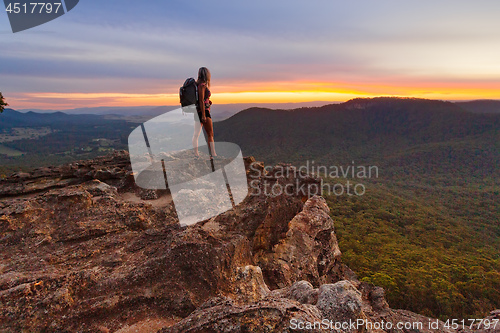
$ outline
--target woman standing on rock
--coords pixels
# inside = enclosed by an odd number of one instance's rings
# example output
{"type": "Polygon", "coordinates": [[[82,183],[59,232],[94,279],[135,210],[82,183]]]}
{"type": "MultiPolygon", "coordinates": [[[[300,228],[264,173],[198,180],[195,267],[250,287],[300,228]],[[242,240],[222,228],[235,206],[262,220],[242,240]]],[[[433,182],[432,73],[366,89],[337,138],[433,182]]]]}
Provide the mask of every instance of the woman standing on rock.
{"type": "Polygon", "coordinates": [[[198,72],[198,78],[196,83],[198,88],[197,116],[199,121],[195,118],[195,127],[193,137],[193,145],[196,159],[200,158],[198,150],[198,140],[201,133],[202,127],[205,129],[207,142],[210,151],[211,159],[217,156],[215,151],[214,140],[213,123],[211,118],[210,109],[212,102],[210,101],[211,93],[209,89],[211,76],[210,71],[205,67],[201,67],[198,72]]]}

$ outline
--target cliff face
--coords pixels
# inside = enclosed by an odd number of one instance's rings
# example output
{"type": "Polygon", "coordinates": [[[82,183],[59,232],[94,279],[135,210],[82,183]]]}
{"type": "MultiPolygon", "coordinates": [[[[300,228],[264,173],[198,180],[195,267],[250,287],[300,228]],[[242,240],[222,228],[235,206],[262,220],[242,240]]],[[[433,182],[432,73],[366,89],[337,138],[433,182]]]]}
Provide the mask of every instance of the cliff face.
{"type": "MultiPolygon", "coordinates": [[[[110,156],[59,167],[37,169],[30,173],[18,173],[0,182],[0,332],[288,332],[308,322],[339,323],[363,321],[364,325],[333,328],[339,332],[373,331],[367,322],[422,322],[424,327],[414,330],[383,327],[377,331],[429,331],[429,319],[406,311],[391,310],[385,301],[383,289],[360,282],[342,262],[329,210],[323,198],[294,191],[274,196],[262,190],[273,184],[298,188],[313,188],[320,181],[296,171],[293,167],[282,165],[264,173],[264,166],[250,158],[245,159],[249,181],[253,181],[250,195],[234,209],[211,219],[184,228],[178,224],[173,204],[167,191],[144,191],[134,185],[127,152],[118,152],[110,156]],[[285,176],[277,170],[287,170],[285,176]]],[[[323,327],[313,327],[310,331],[328,331],[323,327]]],[[[444,331],[443,323],[437,322],[438,330],[444,331]]]]}

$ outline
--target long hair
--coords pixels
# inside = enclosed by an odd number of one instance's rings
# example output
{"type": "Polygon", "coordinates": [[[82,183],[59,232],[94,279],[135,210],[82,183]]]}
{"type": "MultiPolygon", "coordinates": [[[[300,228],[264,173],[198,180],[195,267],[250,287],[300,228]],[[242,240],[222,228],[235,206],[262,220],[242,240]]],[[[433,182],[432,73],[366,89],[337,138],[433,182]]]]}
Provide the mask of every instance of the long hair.
{"type": "Polygon", "coordinates": [[[210,87],[210,83],[211,75],[209,70],[205,67],[200,67],[198,73],[198,83],[206,83],[208,87],[210,87]]]}

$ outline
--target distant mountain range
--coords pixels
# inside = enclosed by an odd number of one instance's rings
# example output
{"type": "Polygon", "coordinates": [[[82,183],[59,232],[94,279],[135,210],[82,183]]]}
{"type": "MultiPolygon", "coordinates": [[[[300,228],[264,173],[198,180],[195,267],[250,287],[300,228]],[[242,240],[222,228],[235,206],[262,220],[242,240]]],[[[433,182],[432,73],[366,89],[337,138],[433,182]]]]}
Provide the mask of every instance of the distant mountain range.
{"type": "MultiPolygon", "coordinates": [[[[116,107],[91,107],[67,109],[17,109],[17,111],[25,113],[31,111],[39,113],[44,113],[63,112],[69,114],[101,114],[134,115],[157,115],[167,111],[172,110],[179,107],[179,105],[168,105],[164,106],[138,106],[128,107],[124,106],[116,107]]],[[[325,101],[313,101],[309,102],[289,103],[245,103],[219,104],[215,103],[212,107],[216,113],[221,113],[232,112],[233,114],[245,109],[253,107],[258,107],[274,109],[294,109],[304,107],[317,107],[332,104],[341,104],[340,102],[336,103],[325,101]]],[[[485,113],[500,113],[500,100],[475,100],[463,102],[455,101],[454,103],[467,110],[472,112],[485,113]]]]}
{"type": "Polygon", "coordinates": [[[55,165],[85,158],[91,158],[104,154],[115,149],[126,149],[128,135],[138,124],[130,122],[124,119],[110,119],[106,116],[84,114],[70,115],[62,112],[44,113],[27,112],[23,113],[7,108],[0,116],[0,174],[22,169],[27,169],[49,165],[55,165]]]}
{"type": "Polygon", "coordinates": [[[467,110],[467,111],[479,113],[500,113],[500,101],[496,100],[474,100],[476,101],[462,102],[456,102],[457,105],[467,110]]]}
{"type": "MultiPolygon", "coordinates": [[[[125,117],[140,116],[144,119],[149,119],[180,107],[180,105],[172,105],[168,106],[149,106],[127,107],[103,107],[81,108],[58,110],[24,109],[16,110],[23,113],[31,112],[42,113],[47,113],[62,112],[68,114],[83,114],[106,115],[113,115],[125,117]]],[[[216,104],[212,105],[212,118],[217,121],[225,119],[235,114],[244,109],[257,106],[255,103],[246,103],[242,104],[216,104]]],[[[320,106],[331,103],[330,102],[318,101],[313,102],[293,103],[262,103],[256,104],[260,107],[275,109],[293,109],[301,107],[307,107],[320,106]]]]}
{"type": "Polygon", "coordinates": [[[237,142],[242,148],[244,154],[258,156],[270,163],[282,161],[303,163],[307,160],[344,163],[358,162],[377,163],[390,167],[406,165],[406,168],[437,168],[442,172],[456,172],[466,169],[470,172],[480,169],[484,172],[498,172],[497,166],[500,161],[500,113],[476,113],[467,111],[455,103],[420,99],[384,98],[356,99],[340,104],[334,104],[316,108],[301,108],[293,110],[272,110],[260,108],[249,108],[215,125],[215,133],[217,141],[237,142]],[[454,168],[448,169],[452,164],[457,164],[454,168]]]}
{"type": "Polygon", "coordinates": [[[22,127],[63,126],[68,123],[77,124],[84,120],[84,123],[92,120],[96,121],[102,118],[102,116],[96,115],[86,115],[82,114],[72,115],[59,111],[50,113],[41,113],[30,111],[24,113],[11,109],[5,109],[4,111],[0,116],[0,129],[3,129],[17,127],[22,127]]]}

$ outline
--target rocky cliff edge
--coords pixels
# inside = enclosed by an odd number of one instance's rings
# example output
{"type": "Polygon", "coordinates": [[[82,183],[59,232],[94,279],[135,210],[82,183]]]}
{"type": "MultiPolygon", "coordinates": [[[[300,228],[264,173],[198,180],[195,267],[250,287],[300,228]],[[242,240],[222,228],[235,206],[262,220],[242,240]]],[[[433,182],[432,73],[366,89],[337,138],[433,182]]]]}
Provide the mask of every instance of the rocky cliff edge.
{"type": "MultiPolygon", "coordinates": [[[[248,180],[251,184],[250,195],[234,209],[208,220],[186,227],[179,226],[169,191],[143,190],[134,185],[128,154],[123,151],[102,158],[56,167],[36,169],[29,173],[16,173],[0,182],[0,332],[115,332],[119,333],[184,332],[446,332],[442,322],[406,311],[389,309],[381,288],[358,281],[355,274],[343,264],[328,206],[322,197],[300,190],[317,187],[320,181],[285,164],[269,168],[251,158],[245,158],[248,180]],[[276,183],[291,190],[286,194],[272,195],[266,189],[276,183]]],[[[490,319],[500,318],[500,311],[493,311],[490,319]]]]}

